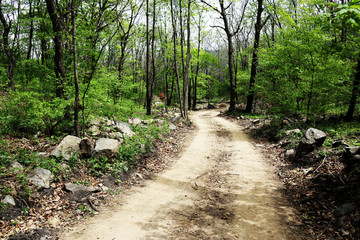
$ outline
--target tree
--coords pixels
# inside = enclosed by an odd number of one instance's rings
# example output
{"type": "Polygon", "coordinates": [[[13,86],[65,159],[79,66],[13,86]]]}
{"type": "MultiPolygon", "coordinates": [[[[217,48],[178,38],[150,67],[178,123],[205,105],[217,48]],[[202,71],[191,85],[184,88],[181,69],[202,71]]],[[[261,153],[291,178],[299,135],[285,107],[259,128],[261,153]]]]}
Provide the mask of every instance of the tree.
{"type": "Polygon", "coordinates": [[[3,33],[3,43],[5,52],[9,60],[8,73],[9,83],[8,81],[8,86],[11,90],[15,91],[14,74],[14,70],[16,63],[16,61],[12,51],[10,47],[9,40],[9,34],[11,29],[12,21],[13,20],[6,20],[6,19],[3,12],[3,5],[1,0],[0,1],[0,19],[4,28],[3,33]]]}
{"type": "Polygon", "coordinates": [[[234,73],[234,62],[233,58],[234,54],[233,37],[240,31],[245,11],[248,1],[243,4],[242,13],[240,20],[232,30],[232,26],[230,25],[229,18],[227,11],[234,3],[230,2],[226,7],[223,0],[219,0],[220,9],[217,8],[208,3],[203,0],[200,1],[205,4],[218,13],[223,21],[223,26],[216,26],[224,30],[227,38],[228,66],[229,71],[230,89],[230,102],[229,111],[235,110],[236,96],[236,87],[234,73]]]}
{"type": "Polygon", "coordinates": [[[268,16],[264,22],[262,22],[261,16],[264,9],[263,4],[263,0],[258,0],[257,2],[258,4],[256,21],[255,26],[255,32],[254,45],[252,58],[251,71],[249,87],[249,93],[247,97],[247,106],[246,104],[245,112],[249,112],[250,113],[252,111],[254,95],[254,87],[258,64],[258,52],[260,40],[260,36],[261,30],[268,19],[269,19],[270,15],[268,16]]]}

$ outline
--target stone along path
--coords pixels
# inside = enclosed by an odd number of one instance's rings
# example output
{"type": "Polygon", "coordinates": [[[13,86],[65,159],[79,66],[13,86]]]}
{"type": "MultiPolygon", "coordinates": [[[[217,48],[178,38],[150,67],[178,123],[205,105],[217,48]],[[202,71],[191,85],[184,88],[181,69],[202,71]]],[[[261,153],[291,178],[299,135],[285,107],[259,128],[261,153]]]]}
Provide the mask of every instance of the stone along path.
{"type": "Polygon", "coordinates": [[[106,240],[155,239],[255,239],[301,239],[292,229],[293,212],[286,202],[281,193],[281,184],[277,181],[271,168],[263,157],[253,146],[238,125],[217,116],[218,111],[214,110],[198,111],[191,116],[197,127],[191,142],[181,155],[175,162],[172,167],[150,180],[146,181],[144,187],[136,187],[120,197],[119,202],[116,206],[103,211],[98,215],[74,227],[71,232],[65,232],[59,239],[102,239],[106,240]]]}

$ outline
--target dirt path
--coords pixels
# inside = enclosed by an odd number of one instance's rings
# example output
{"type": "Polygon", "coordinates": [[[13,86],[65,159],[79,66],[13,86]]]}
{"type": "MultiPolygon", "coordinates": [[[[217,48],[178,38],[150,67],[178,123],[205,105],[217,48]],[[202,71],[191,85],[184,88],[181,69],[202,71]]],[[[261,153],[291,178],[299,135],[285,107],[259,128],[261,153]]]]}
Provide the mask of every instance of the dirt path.
{"type": "Polygon", "coordinates": [[[297,235],[291,231],[292,213],[282,196],[280,183],[276,180],[270,167],[236,124],[217,116],[219,110],[195,112],[192,117],[193,121],[198,127],[194,137],[183,153],[173,166],[152,180],[145,182],[145,186],[135,188],[120,199],[121,203],[116,207],[102,212],[97,216],[87,220],[85,224],[76,227],[70,232],[64,234],[60,239],[102,239],[106,240],[155,239],[265,239],[298,239],[297,235]]]}

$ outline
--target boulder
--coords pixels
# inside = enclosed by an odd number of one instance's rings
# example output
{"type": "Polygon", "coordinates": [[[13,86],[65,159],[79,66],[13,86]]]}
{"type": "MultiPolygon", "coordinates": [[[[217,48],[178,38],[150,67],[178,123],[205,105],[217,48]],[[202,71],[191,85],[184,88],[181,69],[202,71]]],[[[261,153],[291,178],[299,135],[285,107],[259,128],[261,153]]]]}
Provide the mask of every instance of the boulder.
{"type": "Polygon", "coordinates": [[[305,133],[305,134],[301,139],[299,144],[296,150],[295,159],[297,159],[305,154],[309,153],[315,149],[315,147],[320,147],[324,142],[326,138],[326,133],[320,130],[313,128],[309,128],[305,133]]]}
{"type": "Polygon", "coordinates": [[[10,169],[13,173],[17,174],[22,172],[23,170],[23,166],[19,163],[16,161],[15,161],[10,165],[10,169]]]}
{"type": "Polygon", "coordinates": [[[288,130],[284,133],[286,133],[286,135],[290,135],[294,134],[301,133],[301,130],[299,129],[291,129],[293,130],[288,130]]]}
{"type": "Polygon", "coordinates": [[[170,130],[176,130],[177,129],[176,125],[172,124],[174,123],[168,122],[169,131],[170,130]]]}
{"type": "Polygon", "coordinates": [[[11,195],[6,195],[4,199],[0,201],[8,207],[12,207],[16,205],[16,203],[14,199],[11,195]]]}
{"type": "Polygon", "coordinates": [[[133,132],[128,124],[121,121],[118,121],[115,126],[115,130],[116,129],[121,132],[125,136],[131,137],[135,135],[135,133],[133,132]]]}
{"type": "Polygon", "coordinates": [[[128,123],[132,125],[140,125],[142,122],[142,120],[138,118],[130,118],[129,120],[128,118],[128,123]]]}
{"type": "Polygon", "coordinates": [[[182,121],[181,120],[181,115],[178,113],[173,116],[169,118],[168,117],[168,122],[175,123],[182,121]]]}
{"type": "Polygon", "coordinates": [[[349,145],[344,142],[340,140],[336,140],[338,141],[334,141],[332,144],[332,147],[335,148],[339,147],[340,146],[351,147],[349,145]]]}
{"type": "Polygon", "coordinates": [[[94,136],[99,136],[101,133],[98,126],[96,125],[94,125],[90,127],[89,130],[91,135],[94,136]]]}
{"type": "Polygon", "coordinates": [[[287,159],[292,159],[295,155],[296,151],[293,149],[289,149],[291,150],[287,150],[285,153],[285,157],[289,158],[287,159]]]}
{"type": "Polygon", "coordinates": [[[79,145],[80,151],[80,153],[83,158],[87,158],[91,157],[94,150],[94,147],[91,141],[87,138],[82,138],[79,145]]]}
{"type": "Polygon", "coordinates": [[[27,176],[27,177],[31,183],[39,187],[40,188],[48,188],[50,187],[50,183],[54,176],[52,174],[49,170],[38,167],[37,167],[31,171],[27,176]]]}
{"type": "Polygon", "coordinates": [[[74,193],[80,191],[90,192],[94,192],[99,191],[99,188],[94,187],[90,186],[85,186],[72,183],[66,183],[65,185],[65,189],[69,191],[74,193]]]}
{"type": "Polygon", "coordinates": [[[80,148],[79,147],[80,141],[81,143],[81,138],[74,136],[69,135],[65,137],[56,148],[52,151],[51,155],[56,157],[60,157],[61,156],[66,160],[70,160],[70,159],[74,154],[79,152],[80,148]]]}
{"type": "Polygon", "coordinates": [[[119,141],[114,139],[101,138],[97,140],[95,144],[95,150],[93,156],[94,157],[96,158],[101,157],[105,157],[109,159],[110,159],[117,156],[119,148],[120,143],[119,141]]]}
{"type": "Polygon", "coordinates": [[[118,141],[121,142],[123,141],[123,136],[121,132],[112,132],[110,133],[109,133],[108,137],[112,139],[120,140],[118,141]]]}

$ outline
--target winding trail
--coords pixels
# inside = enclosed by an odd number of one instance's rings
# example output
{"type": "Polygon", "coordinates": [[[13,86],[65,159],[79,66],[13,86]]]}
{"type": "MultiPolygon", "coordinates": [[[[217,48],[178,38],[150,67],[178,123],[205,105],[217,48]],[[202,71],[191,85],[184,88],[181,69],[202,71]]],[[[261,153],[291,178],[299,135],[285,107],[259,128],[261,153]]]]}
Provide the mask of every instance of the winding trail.
{"type": "Polygon", "coordinates": [[[220,239],[277,239],[299,239],[291,227],[293,212],[286,202],[281,193],[281,184],[276,179],[271,167],[267,164],[264,158],[253,146],[237,124],[217,116],[219,110],[196,111],[192,116],[192,120],[198,127],[192,140],[172,167],[152,179],[146,181],[144,187],[136,187],[119,199],[120,204],[96,216],[77,226],[70,232],[65,233],[59,239],[99,239],[103,240],[162,239],[220,239]]]}

